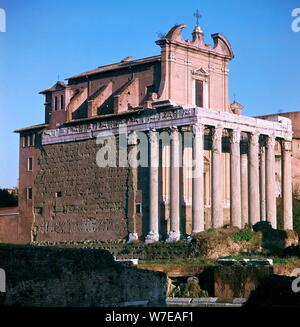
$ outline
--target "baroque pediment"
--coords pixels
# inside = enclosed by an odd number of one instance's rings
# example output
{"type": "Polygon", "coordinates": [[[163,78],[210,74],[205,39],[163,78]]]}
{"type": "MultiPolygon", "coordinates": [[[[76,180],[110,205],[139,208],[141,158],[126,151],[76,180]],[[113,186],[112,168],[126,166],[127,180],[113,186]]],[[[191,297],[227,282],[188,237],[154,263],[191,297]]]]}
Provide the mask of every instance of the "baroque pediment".
{"type": "Polygon", "coordinates": [[[201,67],[197,69],[192,72],[193,75],[199,76],[203,76],[207,77],[209,74],[209,72],[202,67],[201,67]]]}

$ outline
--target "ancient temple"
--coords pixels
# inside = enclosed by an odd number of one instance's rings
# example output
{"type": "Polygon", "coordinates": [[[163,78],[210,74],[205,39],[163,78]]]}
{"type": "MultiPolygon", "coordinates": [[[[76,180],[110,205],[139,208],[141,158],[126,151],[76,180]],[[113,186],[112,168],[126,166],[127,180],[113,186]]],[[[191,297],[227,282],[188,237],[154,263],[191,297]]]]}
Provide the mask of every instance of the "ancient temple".
{"type": "Polygon", "coordinates": [[[160,239],[172,242],[210,228],[217,228],[229,224],[241,228],[247,224],[253,225],[261,220],[268,220],[275,229],[277,225],[276,211],[275,146],[279,145],[281,151],[283,216],[285,229],[293,229],[292,216],[291,147],[292,133],[291,120],[276,115],[270,120],[258,119],[241,115],[243,106],[236,102],[230,105],[228,90],[229,63],[234,57],[232,46],[223,34],[212,34],[213,45],[204,44],[204,33],[198,25],[194,28],[191,40],[184,40],[181,34],[186,25],[176,25],[156,42],[161,49],[160,55],[136,60],[128,56],[118,63],[100,67],[68,78],[66,83],[60,82],[41,92],[45,97],[45,123],[17,130],[20,135],[20,219],[18,229],[20,242],[29,241],[42,242],[46,241],[115,240],[126,239],[130,241],[139,239],[154,243],[160,239]],[[99,166],[97,158],[99,152],[103,147],[108,149],[108,156],[114,152],[116,156],[116,165],[99,166]],[[115,141],[115,145],[99,140],[109,134],[115,141]],[[140,165],[141,153],[146,148],[147,157],[144,165],[140,165]],[[118,164],[124,159],[128,164],[118,164]]]}

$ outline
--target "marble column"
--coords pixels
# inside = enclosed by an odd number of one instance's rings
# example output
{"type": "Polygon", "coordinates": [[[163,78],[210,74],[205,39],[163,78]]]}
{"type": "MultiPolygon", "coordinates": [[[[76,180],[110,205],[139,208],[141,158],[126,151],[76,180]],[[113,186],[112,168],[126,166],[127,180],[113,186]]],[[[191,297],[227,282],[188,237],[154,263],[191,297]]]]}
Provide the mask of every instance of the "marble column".
{"type": "Polygon", "coordinates": [[[171,159],[170,194],[170,230],[169,235],[167,241],[172,242],[180,240],[180,168],[180,136],[177,128],[172,128],[171,135],[171,159]]]}
{"type": "Polygon", "coordinates": [[[193,155],[193,168],[192,191],[192,234],[195,234],[204,231],[204,179],[203,181],[204,175],[204,125],[198,124],[193,126],[193,143],[192,147],[193,155]]]}
{"type": "Polygon", "coordinates": [[[293,214],[292,210],[293,206],[292,193],[292,171],[291,156],[292,142],[288,140],[282,140],[282,146],[281,144],[282,152],[282,189],[283,211],[283,226],[284,230],[293,230],[293,214]]]}
{"type": "Polygon", "coordinates": [[[233,130],[231,134],[230,141],[231,145],[230,168],[230,197],[231,219],[231,225],[242,229],[241,205],[241,188],[240,165],[241,165],[240,158],[240,135],[241,135],[239,130],[233,130]]]}
{"type": "Polygon", "coordinates": [[[129,167],[130,171],[129,178],[131,185],[131,191],[128,197],[128,216],[129,220],[128,227],[129,230],[128,243],[131,243],[138,240],[137,228],[136,219],[136,201],[137,193],[138,185],[137,187],[138,173],[138,162],[137,158],[138,152],[138,137],[136,132],[134,132],[129,135],[128,140],[128,148],[129,146],[128,157],[129,167]]]}
{"type": "Polygon", "coordinates": [[[260,221],[260,209],[259,186],[259,158],[258,154],[259,150],[259,134],[257,132],[249,134],[249,158],[248,162],[249,178],[249,193],[248,191],[249,199],[249,221],[252,226],[256,224],[256,223],[260,221]]]}
{"type": "Polygon", "coordinates": [[[223,128],[218,126],[219,127],[214,128],[212,138],[212,228],[218,228],[223,227],[224,222],[223,221],[223,177],[222,170],[223,172],[222,153],[222,136],[223,128]]]}
{"type": "Polygon", "coordinates": [[[277,227],[276,204],[276,197],[275,190],[276,186],[275,181],[275,136],[268,136],[266,146],[267,149],[266,154],[266,203],[267,219],[271,224],[274,229],[278,228],[277,227]]]}
{"type": "Polygon", "coordinates": [[[159,187],[159,144],[158,133],[154,130],[149,131],[150,153],[150,184],[150,188],[149,192],[150,198],[150,230],[146,238],[146,243],[151,243],[155,242],[159,240],[159,201],[158,197],[159,187]]]}
{"type": "Polygon", "coordinates": [[[241,203],[242,211],[242,227],[249,223],[249,219],[248,212],[249,214],[248,201],[248,145],[246,141],[242,139],[241,146],[241,165],[240,169],[241,177],[241,203]]]}
{"type": "Polygon", "coordinates": [[[260,219],[263,221],[267,220],[266,219],[266,150],[265,145],[264,143],[260,145],[260,219]]]}

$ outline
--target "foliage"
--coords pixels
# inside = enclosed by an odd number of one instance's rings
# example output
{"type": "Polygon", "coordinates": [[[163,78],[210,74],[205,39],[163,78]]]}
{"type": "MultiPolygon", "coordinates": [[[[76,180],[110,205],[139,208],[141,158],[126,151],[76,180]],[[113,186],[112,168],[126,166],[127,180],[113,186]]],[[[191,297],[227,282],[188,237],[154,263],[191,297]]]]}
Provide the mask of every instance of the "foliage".
{"type": "Polygon", "coordinates": [[[193,276],[188,278],[187,283],[183,283],[176,287],[171,295],[174,297],[197,298],[204,297],[208,297],[208,292],[200,288],[199,282],[198,278],[193,276]]]}
{"type": "Polygon", "coordinates": [[[255,233],[249,229],[243,229],[241,230],[236,232],[231,235],[232,239],[236,242],[249,242],[255,235],[255,233]]]}
{"type": "Polygon", "coordinates": [[[11,194],[7,189],[0,189],[0,206],[1,208],[6,207],[13,207],[18,206],[18,198],[17,191],[13,191],[11,194]]]}

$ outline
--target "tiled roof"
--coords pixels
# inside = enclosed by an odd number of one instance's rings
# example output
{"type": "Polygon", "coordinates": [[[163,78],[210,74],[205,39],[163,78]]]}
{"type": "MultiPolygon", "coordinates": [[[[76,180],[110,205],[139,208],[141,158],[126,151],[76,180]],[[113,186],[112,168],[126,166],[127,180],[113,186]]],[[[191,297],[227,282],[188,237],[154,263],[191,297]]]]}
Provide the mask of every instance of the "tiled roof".
{"type": "Polygon", "coordinates": [[[78,74],[68,78],[65,80],[70,80],[101,73],[105,72],[124,68],[134,66],[140,65],[157,61],[159,61],[161,57],[159,54],[158,56],[154,56],[140,59],[136,60],[126,61],[122,61],[118,63],[108,65],[104,66],[101,66],[95,69],[78,74]]]}
{"type": "Polygon", "coordinates": [[[38,124],[40,125],[36,125],[23,128],[18,129],[13,132],[17,133],[24,132],[26,131],[38,129],[42,129],[48,126],[48,124],[38,124]]]}
{"type": "Polygon", "coordinates": [[[49,92],[55,91],[59,89],[64,89],[66,86],[64,82],[63,81],[59,81],[50,88],[43,90],[38,93],[43,94],[45,94],[49,92]]]}

